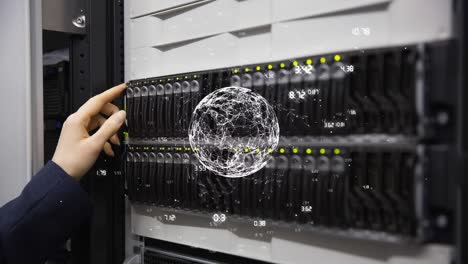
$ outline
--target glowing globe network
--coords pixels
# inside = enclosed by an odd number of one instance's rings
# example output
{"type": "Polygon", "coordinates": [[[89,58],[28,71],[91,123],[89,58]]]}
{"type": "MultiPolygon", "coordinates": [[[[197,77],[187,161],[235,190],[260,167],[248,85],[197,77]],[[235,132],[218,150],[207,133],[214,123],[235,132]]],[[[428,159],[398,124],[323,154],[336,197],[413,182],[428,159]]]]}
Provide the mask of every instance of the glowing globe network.
{"type": "Polygon", "coordinates": [[[188,133],[190,145],[199,161],[204,167],[218,175],[233,178],[246,176],[255,173],[265,166],[271,157],[272,152],[276,149],[279,139],[279,124],[274,110],[265,98],[249,89],[240,87],[226,87],[217,90],[207,95],[197,105],[192,115],[188,133]]]}

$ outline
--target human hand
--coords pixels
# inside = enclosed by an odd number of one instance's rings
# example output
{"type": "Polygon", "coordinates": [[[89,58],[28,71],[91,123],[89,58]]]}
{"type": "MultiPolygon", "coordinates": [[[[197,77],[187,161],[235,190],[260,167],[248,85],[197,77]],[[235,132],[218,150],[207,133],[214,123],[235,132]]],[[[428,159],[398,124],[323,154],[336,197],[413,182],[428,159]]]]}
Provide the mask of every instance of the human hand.
{"type": "Polygon", "coordinates": [[[120,145],[117,132],[125,120],[126,114],[123,110],[119,111],[118,107],[110,103],[113,99],[117,98],[126,87],[126,84],[121,84],[91,98],[74,113],[67,118],[63,125],[61,133],[52,161],[58,165],[74,179],[79,180],[93,165],[102,150],[109,156],[114,156],[114,153],[108,140],[114,144],[120,145]],[[99,128],[91,137],[88,132],[99,128]],[[109,117],[107,120],[101,113],[109,117]]]}

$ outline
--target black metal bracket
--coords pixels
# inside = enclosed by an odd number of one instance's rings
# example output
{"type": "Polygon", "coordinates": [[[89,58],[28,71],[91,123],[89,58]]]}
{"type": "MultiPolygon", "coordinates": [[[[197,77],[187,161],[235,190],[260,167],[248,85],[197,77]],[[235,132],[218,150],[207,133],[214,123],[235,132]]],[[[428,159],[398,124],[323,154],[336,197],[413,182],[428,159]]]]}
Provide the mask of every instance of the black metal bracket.
{"type": "MultiPolygon", "coordinates": [[[[123,0],[116,1],[110,0],[101,1],[85,0],[86,20],[86,35],[72,35],[71,65],[72,69],[72,111],[75,111],[92,96],[120,83],[123,82],[123,0]]],[[[94,166],[82,180],[83,187],[87,190],[94,205],[93,216],[90,223],[72,237],[72,263],[88,263],[92,264],[103,263],[122,263],[124,259],[124,217],[125,213],[124,206],[123,177],[120,171],[120,148],[113,149],[117,157],[111,158],[101,155],[94,166]]],[[[120,107],[124,104],[121,98],[113,102],[120,107]]]]}

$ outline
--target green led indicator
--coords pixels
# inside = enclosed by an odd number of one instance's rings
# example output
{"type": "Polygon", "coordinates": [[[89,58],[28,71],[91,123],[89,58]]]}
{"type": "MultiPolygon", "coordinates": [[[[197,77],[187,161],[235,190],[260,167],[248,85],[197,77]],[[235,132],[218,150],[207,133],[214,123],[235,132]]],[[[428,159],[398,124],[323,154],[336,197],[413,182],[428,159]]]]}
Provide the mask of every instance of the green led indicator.
{"type": "Polygon", "coordinates": [[[310,154],[308,155],[312,154],[312,149],[311,148],[307,148],[306,150],[306,154],[310,154]]]}
{"type": "Polygon", "coordinates": [[[323,154],[322,155],[326,153],[326,150],[323,148],[321,148],[319,152],[321,153],[319,154],[323,154]]]}
{"type": "Polygon", "coordinates": [[[285,149],[284,148],[280,148],[279,152],[282,154],[286,153],[285,152],[285,149]]]}
{"type": "Polygon", "coordinates": [[[298,65],[298,61],[294,60],[296,61],[293,61],[293,66],[297,67],[298,65]]]}
{"type": "Polygon", "coordinates": [[[341,152],[339,148],[335,148],[334,150],[334,154],[337,155],[339,155],[341,152]]]}
{"type": "Polygon", "coordinates": [[[261,70],[261,67],[260,66],[256,66],[256,70],[259,71],[261,70]]]}
{"type": "Polygon", "coordinates": [[[270,64],[267,66],[270,71],[273,67],[274,66],[270,64]]]}
{"type": "Polygon", "coordinates": [[[299,149],[297,148],[293,148],[292,150],[294,154],[297,154],[299,151],[299,149]]]}
{"type": "Polygon", "coordinates": [[[284,68],[285,66],[285,64],[284,63],[280,63],[280,68],[284,68]]]}

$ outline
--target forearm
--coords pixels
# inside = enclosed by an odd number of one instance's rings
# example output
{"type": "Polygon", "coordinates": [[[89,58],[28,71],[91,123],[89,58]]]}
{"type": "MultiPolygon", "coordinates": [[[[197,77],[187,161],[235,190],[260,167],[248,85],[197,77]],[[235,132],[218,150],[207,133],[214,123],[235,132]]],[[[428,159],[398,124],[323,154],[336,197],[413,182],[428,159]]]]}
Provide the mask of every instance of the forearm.
{"type": "Polygon", "coordinates": [[[72,232],[89,219],[91,212],[91,204],[88,196],[76,180],[72,179],[66,172],[53,162],[49,162],[45,167],[32,178],[31,182],[27,184],[20,196],[0,208],[0,256],[3,256],[7,263],[43,263],[47,257],[69,238],[72,232]]]}

